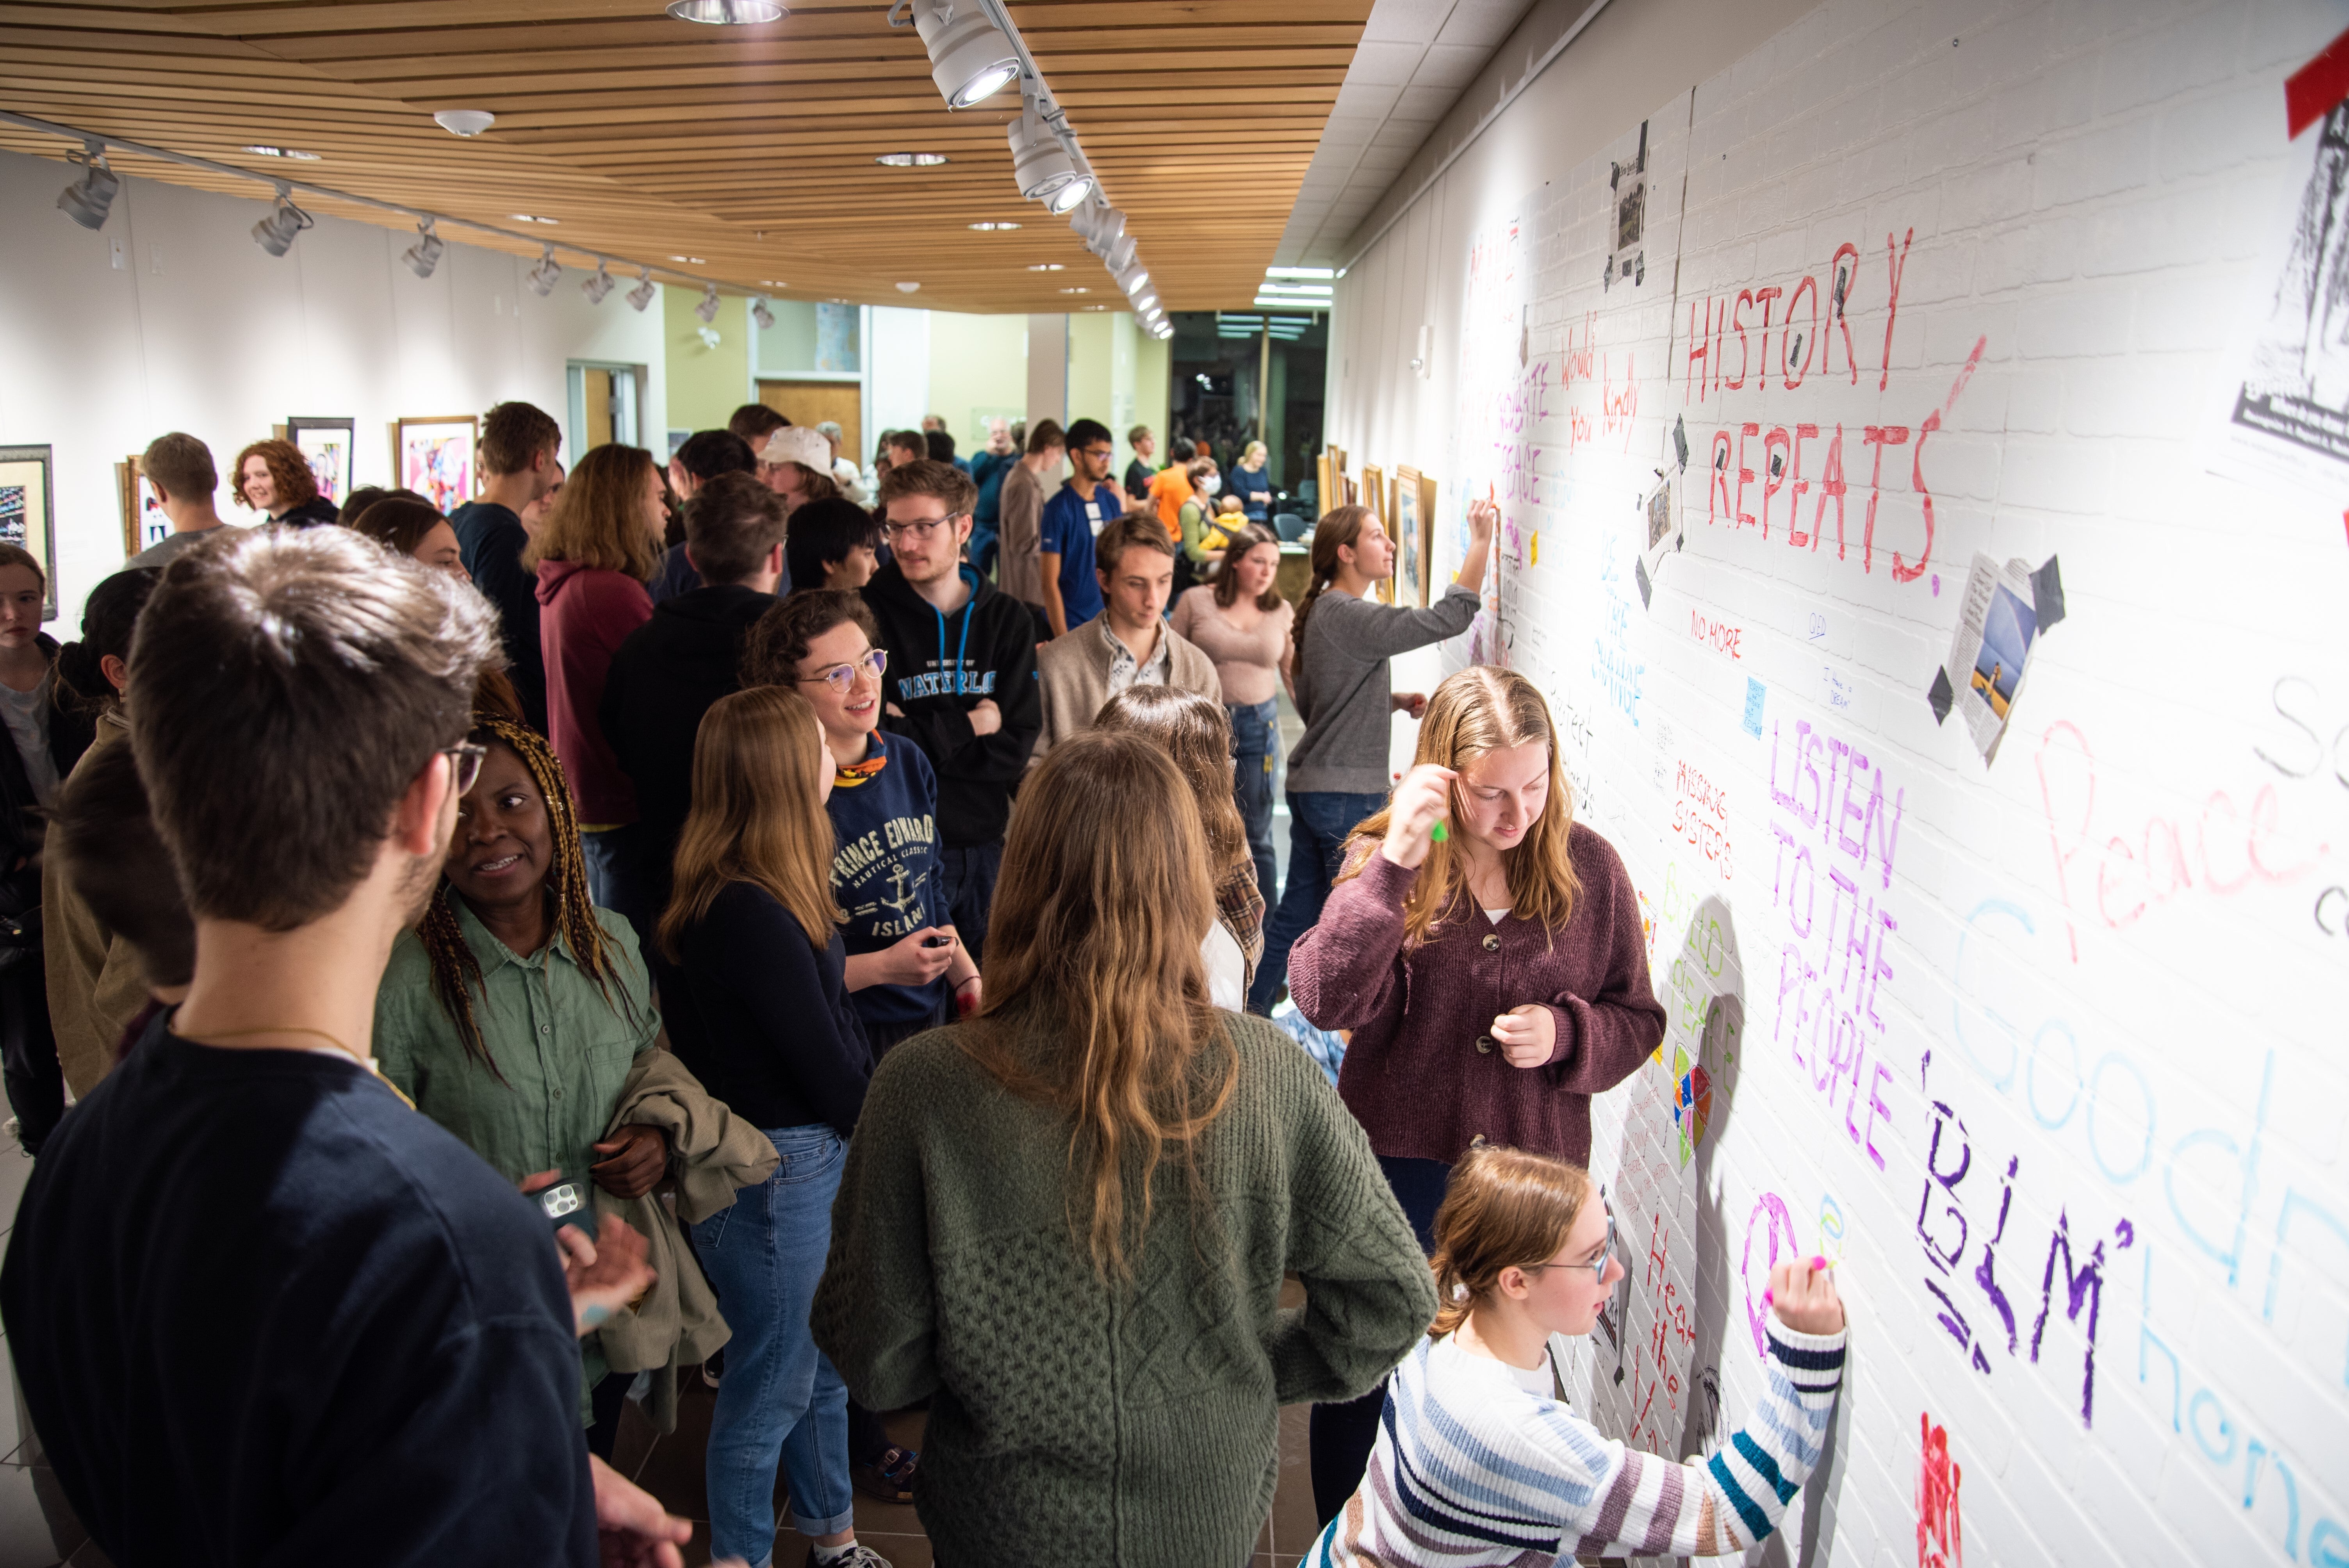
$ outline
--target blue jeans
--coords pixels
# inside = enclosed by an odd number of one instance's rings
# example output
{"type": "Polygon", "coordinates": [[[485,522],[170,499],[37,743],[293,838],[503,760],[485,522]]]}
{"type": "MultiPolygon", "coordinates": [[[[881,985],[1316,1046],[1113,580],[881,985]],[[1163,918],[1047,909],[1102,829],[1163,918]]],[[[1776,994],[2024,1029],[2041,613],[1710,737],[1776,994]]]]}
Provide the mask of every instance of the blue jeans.
{"type": "Polygon", "coordinates": [[[1291,820],[1291,844],[1288,880],[1281,902],[1267,923],[1265,952],[1248,996],[1249,1011],[1268,1016],[1276,994],[1286,981],[1288,954],[1299,937],[1316,923],[1342,861],[1347,838],[1356,825],[1385,806],[1385,795],[1292,790],[1286,795],[1291,820]]]}
{"type": "Polygon", "coordinates": [[[1272,698],[1257,705],[1226,705],[1232,727],[1235,761],[1234,799],[1243,820],[1260,892],[1268,912],[1278,901],[1277,861],[1271,835],[1273,779],[1278,755],[1278,701],[1272,698]]]}
{"type": "Polygon", "coordinates": [[[638,938],[640,950],[650,954],[667,879],[658,861],[664,848],[657,832],[640,821],[580,835],[590,897],[596,905],[612,910],[626,919],[638,938]]]}
{"type": "Polygon", "coordinates": [[[788,1478],[792,1526],[812,1538],[848,1530],[853,1520],[844,1384],[812,1337],[809,1309],[828,1253],[832,1210],[844,1164],[846,1142],[828,1125],[767,1130],[781,1162],[767,1181],[739,1191],[734,1204],[691,1228],[695,1253],[719,1296],[721,1311],[732,1332],[706,1450],[706,1484],[712,1526],[710,1553],[765,1568],[774,1555],[776,1528],[773,1497],[779,1458],[788,1478]]]}

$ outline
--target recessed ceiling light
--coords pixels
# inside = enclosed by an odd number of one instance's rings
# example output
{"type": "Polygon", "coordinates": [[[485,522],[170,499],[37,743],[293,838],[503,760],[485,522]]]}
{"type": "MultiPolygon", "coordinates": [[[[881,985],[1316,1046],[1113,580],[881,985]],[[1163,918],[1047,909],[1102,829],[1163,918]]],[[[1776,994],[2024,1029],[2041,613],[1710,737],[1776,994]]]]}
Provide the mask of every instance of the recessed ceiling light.
{"type": "Polygon", "coordinates": [[[761,281],[764,286],[781,288],[788,286],[782,280],[767,279],[761,281]]]}
{"type": "Polygon", "coordinates": [[[895,286],[899,292],[909,294],[917,292],[922,284],[917,281],[901,281],[896,283],[895,286]]]}
{"type": "Polygon", "coordinates": [[[1268,267],[1265,272],[1268,278],[1329,280],[1340,275],[1335,270],[1327,268],[1301,267],[1268,267]]]}
{"type": "Polygon", "coordinates": [[[554,225],[559,224],[559,219],[518,212],[510,215],[513,221],[530,224],[554,225]]]}
{"type": "Polygon", "coordinates": [[[1090,288],[1083,286],[1063,286],[1058,291],[1065,294],[1081,294],[1091,293],[1090,288]]]}
{"type": "Polygon", "coordinates": [[[1034,272],[1056,272],[1065,270],[1064,264],[1059,263],[1030,263],[1026,269],[1034,272]]]}
{"type": "Polygon", "coordinates": [[[940,153],[899,151],[879,155],[874,160],[876,163],[894,168],[920,167],[932,167],[946,164],[948,160],[947,156],[940,153]]]}
{"type": "Polygon", "coordinates": [[[786,14],[786,7],[773,0],[673,0],[666,8],[667,15],[677,19],[700,24],[743,26],[775,21],[786,14]]]}
{"type": "Polygon", "coordinates": [[[244,150],[258,156],[311,161],[322,160],[322,155],[311,151],[265,145],[255,145],[245,146],[244,150]]]}
{"type": "Polygon", "coordinates": [[[684,254],[672,254],[668,259],[678,263],[695,265],[705,264],[705,258],[684,254]]]}
{"type": "Polygon", "coordinates": [[[975,222],[968,225],[969,229],[979,232],[1018,231],[1022,226],[1019,222],[999,221],[975,222]]]}

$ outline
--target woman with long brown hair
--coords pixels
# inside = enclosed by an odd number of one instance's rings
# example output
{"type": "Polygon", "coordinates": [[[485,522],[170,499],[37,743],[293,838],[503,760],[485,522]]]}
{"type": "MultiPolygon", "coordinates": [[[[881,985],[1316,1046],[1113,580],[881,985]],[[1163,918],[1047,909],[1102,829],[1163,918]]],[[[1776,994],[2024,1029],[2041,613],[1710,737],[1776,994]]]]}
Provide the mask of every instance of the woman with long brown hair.
{"type": "MultiPolygon", "coordinates": [[[[1352,1030],[1339,1091],[1366,1131],[1402,1205],[1425,1240],[1452,1166],[1480,1138],[1585,1164],[1591,1146],[1589,1099],[1627,1078],[1661,1039],[1666,1015],[1652,995],[1636,894],[1616,850],[1590,827],[1575,822],[1547,704],[1523,675],[1476,665],[1444,680],[1426,708],[1413,764],[1387,808],[1356,828],[1319,923],[1296,944],[1290,976],[1298,1008],[1319,1028],[1352,1030]]],[[[1367,1401],[1314,1412],[1314,1490],[1325,1521],[1354,1488],[1375,1432],[1378,1408],[1367,1401]]]]}
{"type": "Polygon", "coordinates": [[[1268,1014],[1286,976],[1290,945],[1317,921],[1354,825],[1381,808],[1386,798],[1392,714],[1402,711],[1419,718],[1427,700],[1419,693],[1392,694],[1389,660],[1394,655],[1443,641],[1467,630],[1476,613],[1499,509],[1488,500],[1467,507],[1468,542],[1459,573],[1441,601],[1427,608],[1380,604],[1372,593],[1377,583],[1393,576],[1394,547],[1373,512],[1361,506],[1340,507],[1320,518],[1311,544],[1312,580],[1294,619],[1294,697],[1307,727],[1290,756],[1286,789],[1292,821],[1288,886],[1268,926],[1266,953],[1250,991],[1250,1010],[1268,1014]]]}
{"type": "Polygon", "coordinates": [[[1236,531],[1215,582],[1187,590],[1178,598],[1169,621],[1174,631],[1205,652],[1215,664],[1234,740],[1233,795],[1243,820],[1261,899],[1268,909],[1278,896],[1276,855],[1271,835],[1273,779],[1278,758],[1278,689],[1289,686],[1293,701],[1291,628],[1294,609],[1275,586],[1279,559],[1279,543],[1269,529],[1250,523],[1236,531]]]}
{"type": "Polygon", "coordinates": [[[695,742],[692,805],[676,851],[674,893],[658,926],[662,951],[683,978],[669,1012],[677,1051],[715,1096],[765,1132],[780,1159],[773,1176],[693,1229],[696,1254],[719,1293],[732,1330],[705,1458],[716,1563],[765,1563],[773,1553],[776,1469],[787,1471],[793,1526],[847,1568],[870,1568],[881,1560],[854,1542],[845,1387],[810,1336],[808,1313],[830,1237],[833,1202],[872,1070],[872,1056],[845,989],[843,920],[829,883],[834,837],[824,806],[834,774],[813,707],[790,688],[767,685],[724,696],[704,716],[695,742]]]}
{"type": "Polygon", "coordinates": [[[1262,950],[1263,901],[1258,892],[1244,825],[1233,799],[1231,731],[1222,707],[1202,695],[1164,686],[1135,686],[1111,698],[1096,714],[1095,727],[1140,734],[1161,744],[1184,776],[1200,810],[1210,865],[1214,872],[1216,918],[1201,946],[1212,999],[1217,1007],[1241,1011],[1252,969],[1262,950]]]}
{"type": "Polygon", "coordinates": [[[1509,1568],[1629,1557],[1740,1555],[1770,1535],[1822,1456],[1845,1362],[1845,1312],[1823,1257],[1776,1263],[1764,1295],[1769,1364],[1754,1414],[1706,1460],[1684,1464],[1611,1440],[1562,1399],[1552,1336],[1587,1337],[1627,1267],[1611,1214],[1584,1170],[1571,1162],[1497,1144],[1473,1149],[1456,1169],[1434,1223],[1433,1271],[1443,1305],[1428,1335],[1394,1373],[1369,1475],[1306,1559],[1327,1568],[1509,1568]]]}
{"type": "Polygon", "coordinates": [[[647,586],[659,565],[666,516],[662,471],[645,449],[611,443],[587,451],[571,471],[548,521],[522,554],[522,565],[536,573],[540,641],[546,674],[548,733],[576,794],[595,902],[626,916],[642,942],[649,942],[659,879],[644,861],[648,851],[633,785],[602,730],[600,707],[613,656],[626,635],[651,617],[653,605],[647,586]]]}
{"type": "Polygon", "coordinates": [[[1244,1562],[1268,1511],[1278,1470],[1278,1405],[1349,1397],[1375,1382],[1418,1335],[1436,1305],[1426,1268],[1353,1123],[1295,1043],[1264,1022],[1212,1007],[1197,944],[1212,915],[1210,858],[1191,789],[1160,746],[1140,735],[1090,730],[1069,739],[1025,779],[1011,821],[987,953],[987,1000],[978,1016],[900,1044],[876,1072],[835,1210],[832,1255],[815,1303],[815,1336],[864,1401],[886,1409],[933,1398],[917,1509],[942,1561],[1161,1564],[1180,1568],[1244,1562]],[[1285,1271],[1301,1277],[1312,1305],[1300,1314],[1278,1307],[1285,1271]]]}

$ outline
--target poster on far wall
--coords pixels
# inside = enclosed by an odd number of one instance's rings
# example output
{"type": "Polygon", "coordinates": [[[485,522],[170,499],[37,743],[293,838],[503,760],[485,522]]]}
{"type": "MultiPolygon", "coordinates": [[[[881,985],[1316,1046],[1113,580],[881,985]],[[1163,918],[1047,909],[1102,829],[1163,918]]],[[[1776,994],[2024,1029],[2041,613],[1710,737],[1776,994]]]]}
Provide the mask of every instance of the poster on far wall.
{"type": "Polygon", "coordinates": [[[401,418],[394,431],[394,468],[398,485],[426,496],[444,515],[473,499],[477,420],[471,416],[426,418],[401,418]]]}
{"type": "Polygon", "coordinates": [[[118,494],[122,521],[125,560],[167,539],[173,531],[170,518],[162,508],[160,496],[144,474],[141,455],[133,454],[116,465],[118,494]]]}
{"type": "Polygon", "coordinates": [[[57,613],[54,548],[50,446],[0,446],[0,542],[26,549],[38,562],[47,584],[42,613],[44,621],[54,619],[57,613]]]}
{"type": "Polygon", "coordinates": [[[352,487],[355,420],[347,418],[291,417],[287,422],[289,438],[307,460],[320,496],[339,507],[349,496],[352,487]]]}

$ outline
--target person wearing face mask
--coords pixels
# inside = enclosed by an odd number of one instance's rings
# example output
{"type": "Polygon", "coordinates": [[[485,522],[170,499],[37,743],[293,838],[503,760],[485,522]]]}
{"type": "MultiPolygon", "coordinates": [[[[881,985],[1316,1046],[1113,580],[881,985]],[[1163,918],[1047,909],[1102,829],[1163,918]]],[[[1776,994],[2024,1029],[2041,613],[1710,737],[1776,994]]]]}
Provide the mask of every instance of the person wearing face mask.
{"type": "MultiPolygon", "coordinates": [[[[1480,665],[1448,676],[1427,704],[1413,764],[1387,807],[1355,828],[1318,923],[1297,941],[1288,964],[1293,999],[1318,1028],[1353,1031],[1338,1084],[1424,1244],[1452,1167],[1481,1139],[1583,1165],[1590,1156],[1590,1099],[1626,1079],[1661,1042],[1667,1014],[1652,995],[1637,895],[1616,850],[1593,829],[1574,821],[1547,706],[1533,684],[1518,673],[1480,665]]],[[[1316,1501],[1326,1522],[1355,1486],[1379,1426],[1376,1403],[1358,1401],[1313,1412],[1313,1460],[1316,1501]]]]}
{"type": "Polygon", "coordinates": [[[1227,540],[1216,521],[1220,479],[1214,459],[1195,458],[1187,471],[1193,492],[1178,508],[1175,538],[1179,546],[1175,588],[1178,593],[1209,578],[1223,557],[1227,540]]]}
{"type": "Polygon", "coordinates": [[[1321,517],[1311,542],[1311,582],[1293,623],[1294,698],[1307,727],[1291,755],[1286,789],[1291,819],[1291,856],[1282,901],[1267,925],[1266,953],[1251,986],[1250,1009],[1268,1015],[1285,978],[1289,947],[1318,918],[1353,827],[1385,803],[1392,714],[1420,717],[1427,701],[1422,694],[1391,692],[1391,655],[1444,640],[1466,631],[1476,614],[1499,509],[1488,500],[1469,504],[1466,545],[1459,573],[1441,600],[1426,608],[1381,604],[1372,593],[1377,583],[1393,575],[1395,550],[1376,516],[1362,506],[1340,507],[1321,517]]]}
{"type": "Polygon", "coordinates": [[[1430,1331],[1391,1377],[1383,1424],[1364,1481],[1304,1560],[1319,1568],[1527,1568],[1622,1557],[1741,1555],[1770,1535],[1820,1460],[1845,1367],[1847,1318],[1824,1258],[1775,1264],[1764,1296],[1769,1365],[1756,1410],[1709,1459],[1682,1465],[1609,1439],[1563,1400],[1549,1336],[1587,1337],[1626,1269],[1613,1218],[1585,1170],[1570,1162],[1498,1145],[1472,1150],[1457,1169],[1435,1221],[1433,1274],[1442,1304],[1430,1331]]]}

